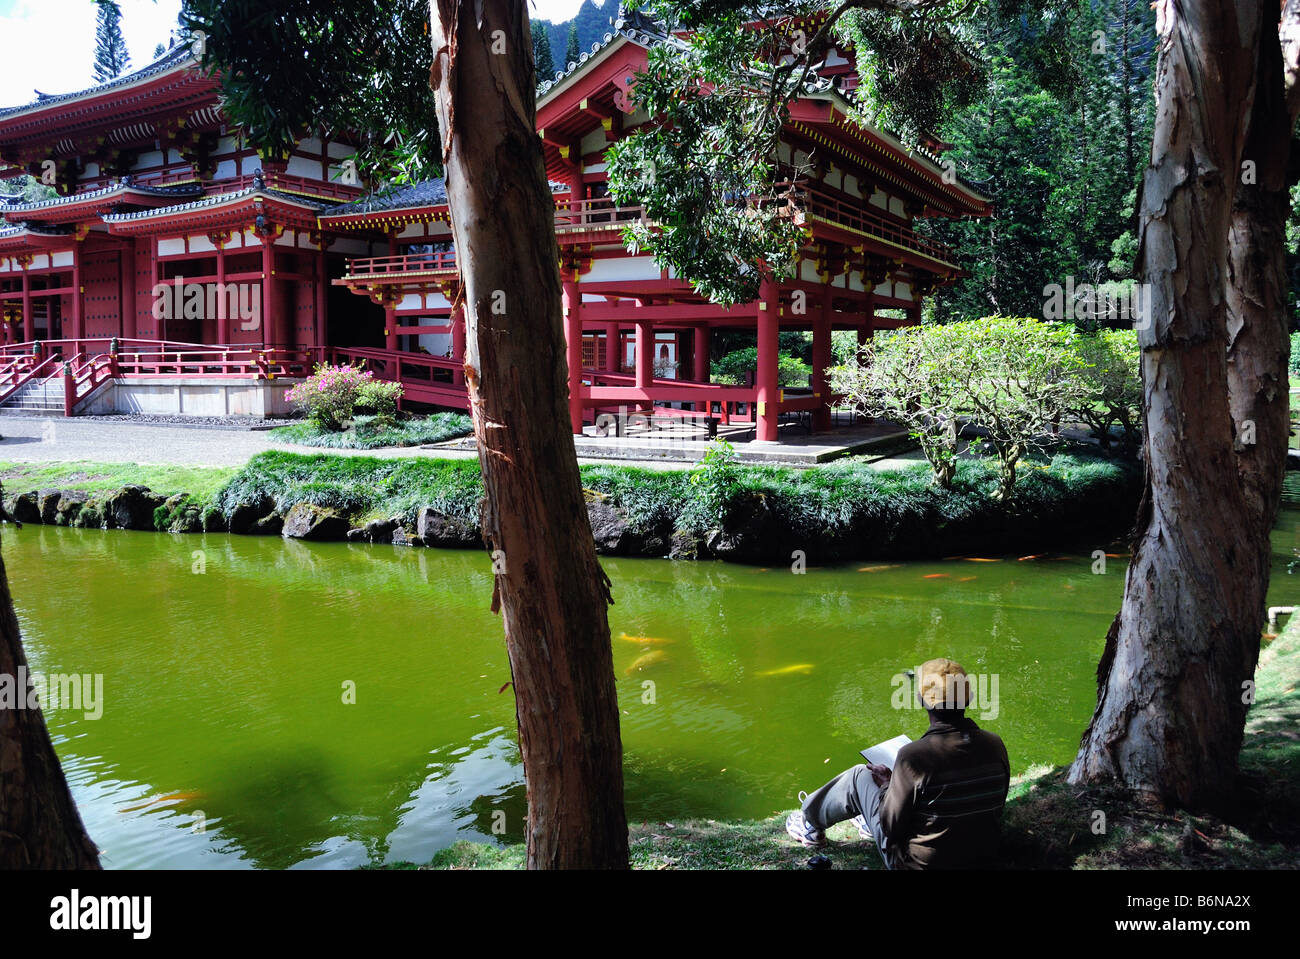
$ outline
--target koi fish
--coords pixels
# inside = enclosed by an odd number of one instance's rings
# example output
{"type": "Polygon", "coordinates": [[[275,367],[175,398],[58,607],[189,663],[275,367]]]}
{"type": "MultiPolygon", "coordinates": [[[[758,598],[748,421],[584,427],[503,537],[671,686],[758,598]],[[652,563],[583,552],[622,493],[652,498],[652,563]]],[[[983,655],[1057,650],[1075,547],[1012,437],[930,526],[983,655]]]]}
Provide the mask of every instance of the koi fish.
{"type": "Polygon", "coordinates": [[[860,572],[878,572],[897,568],[901,568],[901,564],[887,564],[885,565],[881,565],[862,567],[857,570],[860,572]]]}
{"type": "Polygon", "coordinates": [[[1105,553],[1104,555],[1108,558],[1128,558],[1130,554],[1126,553],[1105,553]]]}
{"type": "Polygon", "coordinates": [[[121,809],[118,811],[124,813],[138,811],[160,803],[171,802],[192,802],[201,799],[201,793],[194,791],[189,792],[178,792],[154,798],[136,806],[121,809]]]}
{"type": "Polygon", "coordinates": [[[766,677],[788,675],[794,674],[809,675],[814,668],[813,664],[801,663],[803,664],[794,664],[760,672],[756,675],[766,677]]]}
{"type": "Polygon", "coordinates": [[[666,653],[662,650],[653,650],[640,656],[626,669],[625,674],[630,675],[634,672],[641,670],[666,660],[666,653]]]}
{"type": "Polygon", "coordinates": [[[673,644],[676,641],[670,638],[666,638],[643,636],[633,636],[624,632],[619,635],[620,640],[645,646],[660,646],[673,644]]]}
{"type": "Polygon", "coordinates": [[[974,576],[968,576],[966,577],[961,577],[957,578],[956,582],[970,582],[978,578],[974,576]]]}
{"type": "Polygon", "coordinates": [[[933,574],[929,574],[923,575],[923,579],[951,578],[951,575],[946,573],[935,573],[933,574]]]}
{"type": "Polygon", "coordinates": [[[988,563],[1001,562],[1003,559],[997,558],[962,557],[963,561],[971,562],[988,563]]]}
{"type": "Polygon", "coordinates": [[[1018,560],[1020,562],[1037,560],[1045,558],[1048,554],[1035,554],[1019,557],[1018,560]]]}

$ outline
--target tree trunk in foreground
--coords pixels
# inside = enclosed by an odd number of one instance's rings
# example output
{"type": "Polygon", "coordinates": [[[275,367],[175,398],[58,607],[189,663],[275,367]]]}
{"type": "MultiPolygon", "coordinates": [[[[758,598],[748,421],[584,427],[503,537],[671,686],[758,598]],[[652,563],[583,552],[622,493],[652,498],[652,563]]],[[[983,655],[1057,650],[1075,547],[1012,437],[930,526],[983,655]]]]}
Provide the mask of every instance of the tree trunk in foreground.
{"type": "MultiPolygon", "coordinates": [[[[98,852],[84,829],[39,709],[0,708],[0,869],[100,869],[98,852]]],[[[14,683],[27,664],[3,562],[0,558],[0,675],[14,683]]],[[[14,690],[25,705],[27,689],[14,690]]]]}
{"type": "MultiPolygon", "coordinates": [[[[1262,628],[1269,569],[1270,537],[1280,501],[1289,436],[1289,342],[1286,297],[1288,286],[1285,263],[1286,218],[1289,211],[1288,168],[1295,114],[1289,111],[1284,83],[1282,43],[1272,41],[1279,25],[1271,20],[1264,24],[1257,61],[1256,90],[1248,119],[1241,180],[1237,185],[1229,235],[1228,334],[1227,366],[1230,404],[1235,430],[1239,472],[1250,518],[1249,530],[1264,567],[1264,575],[1255,583],[1241,583],[1242,588],[1254,589],[1262,628]]],[[[1295,21],[1297,2],[1287,4],[1289,19],[1295,21]]],[[[1296,45],[1292,39],[1290,55],[1294,56],[1296,45]]]]}
{"type": "Polygon", "coordinates": [[[1144,386],[1146,485],[1122,607],[1109,632],[1099,670],[1099,701],[1070,772],[1070,782],[1115,780],[1165,802],[1190,807],[1218,806],[1231,796],[1247,706],[1246,683],[1252,680],[1258,655],[1260,606],[1257,585],[1267,572],[1249,528],[1248,502],[1240,484],[1228,398],[1226,292],[1230,217],[1255,81],[1257,51],[1266,5],[1257,0],[1190,0],[1158,7],[1159,64],[1156,82],[1157,110],[1151,159],[1142,190],[1140,261],[1152,293],[1149,323],[1140,333],[1144,386]]]}
{"type": "Polygon", "coordinates": [[[628,864],[619,719],[607,615],[610,585],[597,559],[576,462],[567,401],[567,375],[553,201],[535,128],[535,83],[526,0],[430,0],[434,61],[430,80],[436,92],[450,211],[467,321],[466,375],[486,494],[481,524],[497,570],[493,608],[502,610],[516,701],[519,738],[528,790],[527,863],[530,868],[626,868],[628,864]]]}

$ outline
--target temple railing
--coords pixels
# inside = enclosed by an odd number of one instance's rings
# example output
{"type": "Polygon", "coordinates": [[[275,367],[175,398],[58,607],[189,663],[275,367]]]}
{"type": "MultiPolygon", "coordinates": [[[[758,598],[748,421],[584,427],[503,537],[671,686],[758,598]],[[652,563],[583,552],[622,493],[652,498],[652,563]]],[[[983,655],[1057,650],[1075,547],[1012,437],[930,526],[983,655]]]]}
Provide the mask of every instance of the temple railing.
{"type": "Polygon", "coordinates": [[[937,260],[952,264],[956,264],[956,254],[951,248],[930,239],[878,211],[866,201],[851,202],[796,184],[776,184],[779,192],[777,202],[789,203],[792,215],[810,216],[834,226],[838,226],[903,247],[937,260]]]}

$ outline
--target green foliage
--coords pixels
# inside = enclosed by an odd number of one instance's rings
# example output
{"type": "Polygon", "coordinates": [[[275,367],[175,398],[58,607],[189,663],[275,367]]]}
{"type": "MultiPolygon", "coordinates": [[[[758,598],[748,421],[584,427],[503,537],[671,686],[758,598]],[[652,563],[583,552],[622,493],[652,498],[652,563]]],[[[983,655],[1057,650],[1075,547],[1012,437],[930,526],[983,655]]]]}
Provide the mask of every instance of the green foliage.
{"type": "MultiPolygon", "coordinates": [[[[729,353],[712,363],[710,375],[713,382],[725,384],[744,384],[747,374],[755,372],[757,368],[757,347],[746,347],[729,353]]],[[[798,358],[781,351],[778,355],[778,384],[783,387],[803,387],[808,385],[812,367],[798,358]]]]}
{"type": "Polygon", "coordinates": [[[1009,498],[1015,485],[1017,464],[1046,437],[1058,433],[1061,415],[1077,407],[1087,390],[1084,360],[1071,347],[1073,335],[1068,328],[1027,318],[993,317],[961,323],[915,327],[877,336],[863,350],[858,362],[833,368],[831,384],[860,413],[901,422],[919,442],[939,486],[950,486],[955,474],[960,416],[968,416],[984,433],[983,443],[993,450],[999,465],[999,498],[1009,498]]]}
{"type": "Polygon", "coordinates": [[[1149,81],[1155,61],[1154,12],[1141,0],[1098,0],[1096,4],[1076,5],[1069,15],[1040,22],[997,12],[980,23],[979,38],[987,63],[988,85],[985,95],[938,128],[958,173],[994,199],[994,214],[990,218],[923,222],[921,228],[952,247],[970,275],[936,293],[935,319],[943,322],[989,314],[1042,316],[1044,287],[1074,277],[1077,285],[1129,278],[1136,253],[1135,190],[1147,158],[1154,113],[1149,81]]]}
{"type": "Polygon", "coordinates": [[[241,0],[193,0],[182,16],[188,30],[204,32],[204,65],[221,73],[224,114],[239,124],[264,158],[285,158],[300,138],[319,129],[346,131],[362,138],[355,160],[360,177],[369,181],[413,182],[441,174],[439,140],[432,91],[427,81],[433,61],[428,30],[429,4],[423,0],[241,0]]]}
{"type": "Polygon", "coordinates": [[[556,72],[550,40],[545,26],[540,21],[533,21],[530,26],[536,76],[539,83],[554,78],[556,72]]]}
{"type": "Polygon", "coordinates": [[[1300,333],[1292,333],[1290,336],[1290,346],[1289,369],[1292,374],[1300,373],[1300,333]]]}
{"type": "Polygon", "coordinates": [[[297,423],[271,430],[271,436],[278,441],[315,447],[345,449],[376,449],[386,447],[404,447],[441,442],[472,434],[472,423],[468,415],[446,412],[400,420],[394,420],[362,415],[355,416],[349,429],[343,431],[323,430],[313,422],[297,423]]]}
{"type": "Polygon", "coordinates": [[[1104,449],[1109,449],[1112,427],[1122,427],[1124,448],[1132,451],[1139,437],[1142,406],[1144,399],[1138,338],[1135,330],[1103,330],[1094,334],[1075,336],[1071,346],[1085,363],[1081,373],[1086,392],[1070,411],[1089,427],[1104,449]]]}
{"type": "Polygon", "coordinates": [[[740,472],[737,455],[733,445],[723,440],[714,440],[702,458],[689,472],[689,484],[697,493],[704,514],[708,519],[719,520],[724,518],[726,508],[737,488],[740,472]]]}
{"type": "Polygon", "coordinates": [[[130,65],[130,57],[121,29],[121,11],[119,5],[111,0],[95,0],[97,8],[97,19],[93,68],[93,74],[97,82],[104,83],[114,79],[126,71],[130,65]]]}
{"type": "Polygon", "coordinates": [[[295,386],[286,395],[286,399],[306,414],[320,430],[340,432],[347,428],[358,406],[372,410],[382,421],[390,423],[402,391],[401,384],[375,382],[371,371],[348,365],[318,364],[311,375],[295,386]]]}
{"type": "Polygon", "coordinates": [[[576,21],[571,23],[566,41],[565,67],[572,63],[577,63],[581,55],[576,21]]]}

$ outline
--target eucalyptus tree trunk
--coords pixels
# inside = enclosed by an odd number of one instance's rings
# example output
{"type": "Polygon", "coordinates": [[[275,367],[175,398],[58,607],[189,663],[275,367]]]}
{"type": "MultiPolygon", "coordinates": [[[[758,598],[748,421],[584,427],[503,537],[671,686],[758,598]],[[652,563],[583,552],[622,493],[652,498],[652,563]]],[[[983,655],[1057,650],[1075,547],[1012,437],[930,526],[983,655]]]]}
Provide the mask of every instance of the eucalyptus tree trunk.
{"type": "Polygon", "coordinates": [[[1214,806],[1230,798],[1259,643],[1258,584],[1268,571],[1249,526],[1248,500],[1240,484],[1228,396],[1227,339],[1228,232],[1256,77],[1258,46],[1267,21],[1261,0],[1188,0],[1158,7],[1159,63],[1156,80],[1157,111],[1151,157],[1142,192],[1140,263],[1152,293],[1149,321],[1140,332],[1144,388],[1146,485],[1122,607],[1110,629],[1099,669],[1099,700],[1069,775],[1073,783],[1113,779],[1167,802],[1190,807],[1214,806]]]}
{"type": "MultiPolygon", "coordinates": [[[[98,852],[87,834],[68,787],[40,709],[27,709],[27,681],[15,690],[14,708],[0,707],[0,869],[100,869],[98,852]]],[[[3,562],[0,558],[0,676],[12,684],[27,673],[27,664],[3,562]]]]}
{"type": "Polygon", "coordinates": [[[497,571],[492,609],[502,611],[516,702],[519,739],[528,791],[527,861],[529,868],[626,868],[628,863],[619,719],[607,615],[611,586],[598,562],[577,469],[567,401],[567,369],[553,203],[535,125],[535,78],[526,0],[430,0],[434,61],[431,73],[441,131],[447,190],[467,323],[465,371],[486,494],[481,525],[497,571]]]}
{"type": "MultiPolygon", "coordinates": [[[[1259,581],[1241,586],[1255,591],[1260,627],[1264,622],[1271,530],[1276,518],[1286,466],[1289,426],[1289,342],[1286,300],[1288,285],[1285,264],[1286,218],[1289,210],[1288,165],[1295,112],[1288,107],[1284,82],[1282,44],[1272,40],[1278,25],[1271,21],[1264,26],[1257,61],[1256,90],[1251,107],[1229,234],[1229,282],[1227,287],[1228,379],[1230,405],[1235,429],[1238,467],[1250,517],[1249,528],[1264,565],[1264,575],[1259,581]]],[[[1296,0],[1286,4],[1293,22],[1296,14],[1296,0]]]]}

